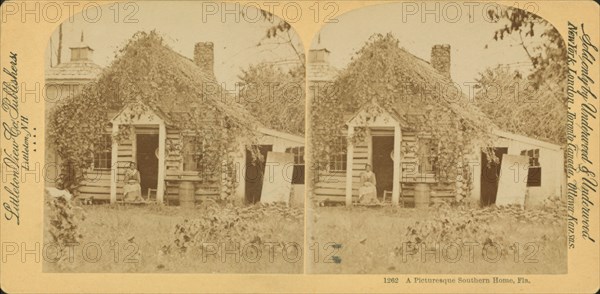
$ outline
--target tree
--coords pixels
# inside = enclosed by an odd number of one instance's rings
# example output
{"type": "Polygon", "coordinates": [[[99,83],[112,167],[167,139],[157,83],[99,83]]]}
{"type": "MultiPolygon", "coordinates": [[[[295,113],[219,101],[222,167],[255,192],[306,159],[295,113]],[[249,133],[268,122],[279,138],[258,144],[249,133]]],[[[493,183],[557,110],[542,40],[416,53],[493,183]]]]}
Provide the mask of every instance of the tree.
{"type": "Polygon", "coordinates": [[[544,81],[550,78],[564,79],[568,70],[566,60],[566,47],[563,39],[559,32],[548,22],[536,14],[517,8],[511,7],[507,7],[499,10],[491,9],[487,12],[491,19],[501,25],[498,29],[494,31],[493,39],[496,41],[504,41],[506,36],[515,35],[519,37],[519,44],[524,50],[531,61],[533,71],[529,77],[536,88],[541,85],[544,81]],[[531,42],[534,38],[538,38],[542,41],[538,44],[531,42]]]}
{"type": "Polygon", "coordinates": [[[270,44],[282,45],[289,46],[296,56],[297,60],[299,66],[305,69],[305,56],[301,47],[302,46],[295,43],[300,41],[292,32],[292,27],[289,23],[267,11],[263,10],[260,11],[262,20],[271,24],[266,30],[265,35],[257,44],[258,47],[270,44]],[[269,40],[269,42],[265,41],[269,40]]]}
{"type": "Polygon", "coordinates": [[[536,86],[534,82],[523,76],[520,72],[511,70],[505,66],[497,66],[480,74],[478,81],[479,86],[475,98],[476,105],[494,121],[498,127],[504,130],[563,145],[566,141],[566,134],[564,124],[567,115],[565,103],[562,99],[559,84],[543,83],[536,86]]]}
{"type": "Polygon", "coordinates": [[[257,118],[260,123],[269,128],[300,135],[304,135],[305,116],[305,72],[303,66],[296,66],[289,70],[285,71],[271,63],[264,62],[257,65],[253,65],[243,71],[239,77],[241,81],[240,102],[247,110],[257,118]]]}
{"type": "Polygon", "coordinates": [[[525,78],[520,72],[512,72],[505,67],[491,68],[480,74],[478,81],[480,88],[476,95],[476,104],[500,127],[506,130],[563,145],[566,141],[564,126],[567,102],[566,90],[567,60],[565,42],[554,27],[539,16],[524,10],[512,7],[508,7],[499,11],[492,9],[488,11],[489,16],[499,24],[499,28],[495,30],[492,39],[499,42],[503,41],[507,42],[507,36],[518,36],[518,43],[523,49],[531,61],[532,69],[531,73],[525,78]],[[488,92],[491,88],[496,89],[493,93],[488,92]]]}
{"type": "Polygon", "coordinates": [[[256,47],[265,47],[270,45],[281,46],[288,46],[298,59],[290,60],[269,60],[256,65],[252,65],[245,69],[239,77],[241,81],[241,89],[238,101],[266,127],[299,135],[304,135],[305,113],[305,57],[298,38],[294,33],[290,24],[284,20],[265,10],[260,10],[262,20],[269,24],[262,39],[257,43],[256,47]]]}

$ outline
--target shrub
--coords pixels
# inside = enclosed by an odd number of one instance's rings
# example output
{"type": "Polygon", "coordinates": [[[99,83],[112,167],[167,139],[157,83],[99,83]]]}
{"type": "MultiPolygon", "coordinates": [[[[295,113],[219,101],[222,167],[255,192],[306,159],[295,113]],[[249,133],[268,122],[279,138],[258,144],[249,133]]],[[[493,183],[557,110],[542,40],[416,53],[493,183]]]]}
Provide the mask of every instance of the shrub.
{"type": "Polygon", "coordinates": [[[50,223],[49,232],[54,244],[61,248],[60,261],[68,258],[68,254],[66,254],[67,247],[77,244],[83,237],[80,231],[79,222],[85,220],[85,215],[83,211],[77,212],[77,210],[81,210],[81,208],[73,206],[70,201],[67,200],[63,197],[56,197],[46,201],[46,202],[50,209],[50,223]]]}
{"type": "Polygon", "coordinates": [[[301,208],[287,207],[281,204],[261,204],[253,206],[243,207],[229,205],[221,206],[215,205],[209,208],[200,218],[194,219],[187,219],[175,226],[172,244],[166,245],[162,247],[163,253],[169,253],[172,248],[182,252],[187,252],[192,248],[208,242],[217,242],[221,243],[234,242],[245,244],[251,243],[262,244],[274,233],[266,229],[260,219],[267,218],[273,218],[286,219],[294,221],[303,221],[303,212],[301,208]]]}

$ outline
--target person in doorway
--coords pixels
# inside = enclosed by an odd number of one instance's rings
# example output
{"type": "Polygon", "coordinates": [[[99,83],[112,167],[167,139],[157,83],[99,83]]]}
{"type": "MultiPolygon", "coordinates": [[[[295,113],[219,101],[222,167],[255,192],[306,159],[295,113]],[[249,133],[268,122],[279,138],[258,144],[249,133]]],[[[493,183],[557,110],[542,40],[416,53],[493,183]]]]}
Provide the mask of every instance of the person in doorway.
{"type": "Polygon", "coordinates": [[[370,164],[365,164],[365,171],[361,172],[360,175],[359,201],[360,203],[367,204],[377,202],[376,176],[372,171],[372,168],[370,164]]]}
{"type": "Polygon", "coordinates": [[[126,202],[132,202],[143,201],[143,198],[141,196],[141,188],[140,184],[141,180],[139,171],[136,168],[136,162],[131,162],[128,169],[125,172],[125,178],[124,193],[123,200],[126,202]]]}

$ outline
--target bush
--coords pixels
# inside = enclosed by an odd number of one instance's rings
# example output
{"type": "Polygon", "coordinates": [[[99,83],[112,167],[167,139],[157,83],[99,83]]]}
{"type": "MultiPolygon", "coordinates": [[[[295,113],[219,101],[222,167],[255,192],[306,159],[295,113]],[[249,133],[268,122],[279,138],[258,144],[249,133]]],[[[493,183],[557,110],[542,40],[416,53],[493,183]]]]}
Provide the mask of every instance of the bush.
{"type": "Polygon", "coordinates": [[[442,243],[455,243],[476,242],[481,245],[492,244],[500,244],[504,248],[510,248],[512,243],[496,229],[492,229],[491,225],[495,220],[502,219],[510,223],[537,223],[558,225],[566,215],[566,208],[558,199],[546,200],[543,208],[526,210],[519,205],[493,206],[482,208],[473,208],[467,205],[451,206],[443,202],[436,207],[439,216],[434,219],[428,219],[415,222],[411,225],[407,226],[405,235],[410,248],[415,250],[422,244],[429,246],[442,243]]]}
{"type": "Polygon", "coordinates": [[[260,219],[267,218],[273,218],[288,219],[294,221],[303,221],[303,212],[302,208],[287,207],[281,204],[270,204],[268,205],[261,204],[253,206],[243,207],[230,205],[222,206],[215,205],[206,210],[206,213],[199,218],[195,219],[187,219],[175,226],[172,244],[166,245],[162,247],[163,253],[169,253],[172,248],[182,252],[187,252],[192,248],[208,242],[217,242],[221,243],[234,242],[245,244],[252,243],[261,244],[267,240],[273,233],[266,229],[260,219]]]}
{"type": "Polygon", "coordinates": [[[68,254],[66,254],[67,247],[72,246],[79,243],[83,236],[80,232],[80,227],[79,222],[85,220],[85,215],[82,211],[76,212],[82,208],[72,206],[70,201],[67,200],[63,197],[55,197],[45,202],[50,207],[50,223],[49,232],[54,244],[61,248],[61,260],[68,258],[68,254]]]}

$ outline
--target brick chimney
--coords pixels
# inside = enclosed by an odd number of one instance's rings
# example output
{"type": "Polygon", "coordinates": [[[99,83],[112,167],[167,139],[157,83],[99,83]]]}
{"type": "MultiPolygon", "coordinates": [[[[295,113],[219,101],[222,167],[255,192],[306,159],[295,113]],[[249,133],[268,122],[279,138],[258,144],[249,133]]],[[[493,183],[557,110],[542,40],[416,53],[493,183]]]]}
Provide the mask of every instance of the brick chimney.
{"type": "Polygon", "coordinates": [[[432,67],[445,77],[450,78],[450,74],[451,54],[450,52],[451,48],[447,43],[442,45],[433,45],[431,52],[431,59],[430,63],[432,67]]]}
{"type": "Polygon", "coordinates": [[[195,45],[194,52],[194,62],[205,72],[214,75],[214,44],[211,42],[200,42],[195,45]]]}

